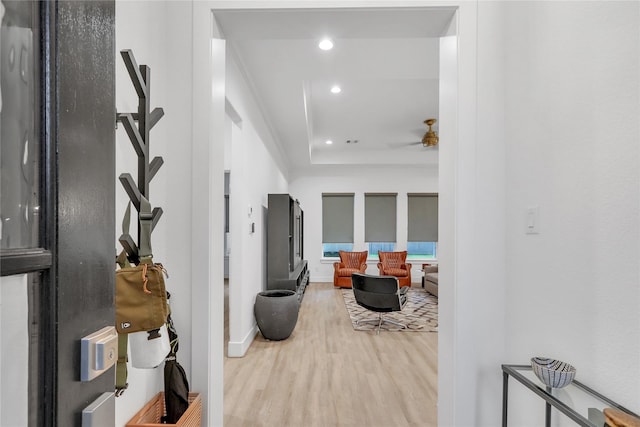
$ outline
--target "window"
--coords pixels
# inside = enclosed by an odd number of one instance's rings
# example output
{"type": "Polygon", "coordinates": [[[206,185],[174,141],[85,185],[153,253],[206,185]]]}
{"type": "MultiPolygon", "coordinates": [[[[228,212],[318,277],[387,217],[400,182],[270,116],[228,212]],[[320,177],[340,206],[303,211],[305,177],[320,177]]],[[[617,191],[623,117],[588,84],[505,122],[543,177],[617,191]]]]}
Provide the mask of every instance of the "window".
{"type": "Polygon", "coordinates": [[[323,243],[323,257],[328,258],[339,258],[339,250],[350,252],[353,250],[353,243],[323,243]]]}
{"type": "Polygon", "coordinates": [[[338,257],[338,250],[352,251],[354,238],[354,193],[322,193],[322,229],[323,257],[338,257]]]}
{"type": "Polygon", "coordinates": [[[378,251],[391,252],[395,250],[395,242],[369,242],[368,244],[369,252],[368,259],[373,259],[377,260],[379,259],[378,255],[378,251]]]}
{"type": "Polygon", "coordinates": [[[39,59],[37,24],[38,6],[32,2],[14,2],[2,6],[2,35],[0,51],[2,55],[2,67],[0,71],[0,101],[1,105],[0,126],[2,130],[0,150],[2,177],[0,184],[0,250],[38,248],[41,240],[39,218],[40,200],[40,160],[41,142],[38,137],[39,109],[38,101],[39,87],[38,63],[39,59]]]}
{"type": "Polygon", "coordinates": [[[368,242],[369,252],[369,259],[378,259],[378,251],[394,251],[396,240],[396,194],[382,193],[370,193],[365,195],[365,241],[368,242]]]}
{"type": "Polygon", "coordinates": [[[407,242],[407,253],[408,251],[407,259],[436,259],[437,257],[436,253],[437,243],[435,242],[407,242]]]}
{"type": "Polygon", "coordinates": [[[53,336],[56,293],[54,286],[55,266],[53,262],[56,238],[55,215],[55,187],[56,167],[54,143],[51,123],[57,122],[48,106],[55,105],[48,84],[52,82],[50,54],[53,42],[40,31],[45,28],[54,28],[51,18],[57,4],[41,2],[0,1],[1,28],[0,49],[2,56],[0,75],[1,112],[0,117],[0,159],[2,174],[0,185],[0,298],[0,358],[5,368],[0,377],[0,425],[47,425],[47,420],[56,419],[54,404],[57,373],[56,359],[44,350],[57,348],[57,338],[53,336]]]}
{"type": "Polygon", "coordinates": [[[408,237],[407,250],[409,259],[434,259],[437,257],[436,253],[438,237],[438,194],[409,194],[408,196],[408,237]]]}

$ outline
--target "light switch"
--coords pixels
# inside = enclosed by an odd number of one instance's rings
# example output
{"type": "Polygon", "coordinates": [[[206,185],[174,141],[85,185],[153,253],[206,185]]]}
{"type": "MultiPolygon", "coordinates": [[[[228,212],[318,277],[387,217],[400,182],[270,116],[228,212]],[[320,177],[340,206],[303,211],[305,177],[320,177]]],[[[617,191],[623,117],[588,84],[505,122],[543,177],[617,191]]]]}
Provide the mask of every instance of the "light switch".
{"type": "Polygon", "coordinates": [[[115,425],[115,396],[113,392],[105,392],[82,411],[82,427],[111,427],[115,425]]]}
{"type": "Polygon", "coordinates": [[[526,213],[526,228],[525,230],[526,234],[539,234],[539,206],[534,206],[527,208],[526,213]]]}
{"type": "Polygon", "coordinates": [[[118,349],[118,344],[117,335],[108,334],[108,335],[96,341],[95,364],[95,370],[99,371],[107,369],[115,363],[117,359],[118,349]]]}
{"type": "Polygon", "coordinates": [[[108,326],[81,339],[81,381],[90,381],[104,372],[114,365],[117,360],[118,348],[118,337],[115,327],[108,326]]]}

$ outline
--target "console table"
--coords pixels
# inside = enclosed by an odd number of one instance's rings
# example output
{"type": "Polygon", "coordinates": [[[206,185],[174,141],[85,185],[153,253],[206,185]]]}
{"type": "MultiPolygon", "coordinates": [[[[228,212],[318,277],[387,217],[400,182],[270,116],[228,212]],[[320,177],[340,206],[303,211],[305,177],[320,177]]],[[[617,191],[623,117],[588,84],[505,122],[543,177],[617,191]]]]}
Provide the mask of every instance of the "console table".
{"type": "Polygon", "coordinates": [[[572,383],[561,389],[553,389],[545,385],[535,376],[530,365],[522,365],[502,364],[503,376],[503,393],[502,426],[507,427],[508,389],[508,381],[510,376],[522,384],[545,401],[545,427],[551,427],[551,407],[555,408],[582,427],[601,427],[604,423],[603,409],[608,407],[615,408],[637,417],[637,415],[587,386],[574,379],[572,383]]]}

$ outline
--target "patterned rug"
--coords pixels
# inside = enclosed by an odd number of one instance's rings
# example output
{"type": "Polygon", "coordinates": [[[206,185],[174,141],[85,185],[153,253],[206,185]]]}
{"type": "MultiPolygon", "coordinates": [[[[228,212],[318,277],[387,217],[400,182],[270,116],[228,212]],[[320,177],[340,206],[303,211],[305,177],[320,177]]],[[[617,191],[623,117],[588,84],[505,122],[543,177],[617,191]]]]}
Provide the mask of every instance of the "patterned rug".
{"type": "MultiPolygon", "coordinates": [[[[438,298],[432,295],[422,288],[412,288],[408,292],[408,299],[407,303],[401,312],[384,313],[384,317],[397,321],[408,326],[405,329],[390,323],[383,323],[380,330],[396,331],[437,332],[438,324],[438,298]]],[[[358,305],[355,300],[352,289],[345,288],[341,288],[342,295],[348,312],[352,321],[353,329],[358,330],[371,331],[377,329],[377,324],[372,323],[356,324],[357,320],[373,319],[377,318],[377,314],[358,305]]]]}

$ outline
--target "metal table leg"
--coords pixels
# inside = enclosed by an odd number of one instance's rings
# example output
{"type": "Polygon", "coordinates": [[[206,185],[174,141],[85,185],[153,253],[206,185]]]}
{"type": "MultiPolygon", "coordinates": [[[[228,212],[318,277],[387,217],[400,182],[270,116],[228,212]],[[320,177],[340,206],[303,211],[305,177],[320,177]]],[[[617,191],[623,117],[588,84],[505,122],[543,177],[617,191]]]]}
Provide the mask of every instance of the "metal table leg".
{"type": "Polygon", "coordinates": [[[509,375],[505,372],[503,372],[503,397],[502,420],[502,427],[507,427],[507,418],[508,398],[508,383],[509,375]]]}
{"type": "MultiPolygon", "coordinates": [[[[545,427],[550,427],[551,425],[551,404],[548,402],[546,402],[545,419],[545,427]]],[[[552,389],[550,387],[546,387],[546,391],[550,394],[552,393],[552,389]]]]}

